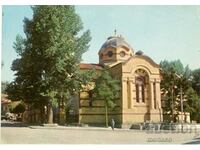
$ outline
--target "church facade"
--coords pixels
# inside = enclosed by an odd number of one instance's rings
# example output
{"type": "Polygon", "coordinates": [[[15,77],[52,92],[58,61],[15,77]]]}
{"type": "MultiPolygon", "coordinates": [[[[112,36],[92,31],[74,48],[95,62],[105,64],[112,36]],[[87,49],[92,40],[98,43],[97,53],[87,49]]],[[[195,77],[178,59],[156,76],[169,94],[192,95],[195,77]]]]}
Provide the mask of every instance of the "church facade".
{"type": "MultiPolygon", "coordinates": [[[[160,69],[159,65],[154,62],[150,57],[145,55],[142,51],[135,52],[133,48],[128,44],[122,36],[115,35],[108,38],[99,51],[99,64],[80,64],[80,68],[83,70],[85,69],[96,68],[100,73],[104,66],[108,67],[111,74],[118,78],[121,82],[121,92],[119,100],[116,101],[117,105],[114,110],[109,109],[109,121],[113,118],[117,124],[121,126],[126,125],[130,125],[134,123],[141,123],[146,121],[155,122],[162,122],[163,119],[161,106],[161,102],[160,81],[161,83],[160,69]]],[[[78,122],[88,124],[105,124],[105,110],[103,101],[97,100],[91,101],[89,92],[81,92],[77,98],[76,108],[77,108],[76,112],[78,116],[78,122]]]]}

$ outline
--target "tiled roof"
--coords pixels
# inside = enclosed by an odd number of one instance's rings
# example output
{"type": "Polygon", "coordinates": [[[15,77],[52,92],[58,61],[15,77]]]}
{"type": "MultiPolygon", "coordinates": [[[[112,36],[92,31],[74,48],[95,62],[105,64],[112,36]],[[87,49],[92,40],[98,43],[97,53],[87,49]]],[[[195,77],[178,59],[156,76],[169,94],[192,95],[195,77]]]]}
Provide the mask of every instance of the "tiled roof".
{"type": "Polygon", "coordinates": [[[80,63],[79,65],[80,69],[90,69],[94,68],[98,70],[102,70],[104,68],[99,64],[92,64],[80,63]]]}

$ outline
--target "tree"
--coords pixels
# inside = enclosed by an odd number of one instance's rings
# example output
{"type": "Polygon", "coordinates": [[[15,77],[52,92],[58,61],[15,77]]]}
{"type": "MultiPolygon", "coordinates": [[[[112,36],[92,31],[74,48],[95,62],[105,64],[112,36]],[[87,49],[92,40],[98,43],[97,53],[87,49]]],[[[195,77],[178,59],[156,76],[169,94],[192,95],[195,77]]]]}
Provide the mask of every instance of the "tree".
{"type": "Polygon", "coordinates": [[[195,90],[194,91],[192,87],[190,87],[187,91],[186,96],[187,94],[187,103],[185,103],[185,107],[184,109],[191,114],[190,115],[191,120],[196,120],[199,124],[200,122],[200,96],[198,96],[195,90]]]}
{"type": "MultiPolygon", "coordinates": [[[[33,14],[33,19],[24,18],[24,30],[26,37],[24,38],[18,35],[14,44],[14,47],[20,58],[13,61],[12,70],[16,72],[16,80],[10,85],[12,90],[21,89],[20,97],[23,101],[31,103],[45,103],[48,107],[48,123],[53,123],[53,108],[58,106],[59,102],[65,103],[69,98],[73,94],[80,90],[82,82],[80,76],[79,64],[83,53],[87,50],[89,46],[88,44],[90,40],[90,32],[87,30],[86,32],[82,32],[83,26],[80,17],[75,12],[74,6],[63,6],[32,6],[33,14]]],[[[16,92],[11,92],[12,96],[16,92]]]]}
{"type": "Polygon", "coordinates": [[[181,91],[182,89],[183,98],[185,94],[186,96],[186,92],[191,85],[190,83],[191,71],[188,66],[184,67],[180,60],[171,61],[171,62],[164,60],[166,61],[161,61],[160,65],[162,69],[162,75],[161,88],[163,95],[163,100],[165,104],[165,106],[163,109],[165,114],[169,113],[171,116],[171,121],[176,121],[176,117],[178,114],[174,112],[176,112],[181,111],[180,100],[181,91]]]}
{"type": "Polygon", "coordinates": [[[197,70],[192,71],[192,86],[195,91],[196,91],[199,96],[200,96],[200,67],[199,69],[195,69],[197,70]]]}
{"type": "Polygon", "coordinates": [[[192,71],[192,76],[191,80],[192,82],[192,86],[188,89],[187,94],[187,98],[188,100],[186,105],[185,108],[189,113],[190,111],[190,116],[192,120],[197,120],[195,121],[200,122],[200,69],[195,69],[197,70],[192,71]]]}
{"type": "Polygon", "coordinates": [[[23,99],[24,94],[21,87],[20,88],[20,84],[19,86],[16,82],[11,82],[11,84],[10,82],[5,90],[8,95],[8,98],[12,100],[13,101],[19,101],[23,99]]]}
{"type": "Polygon", "coordinates": [[[12,113],[19,114],[19,113],[23,113],[25,111],[25,107],[24,103],[20,102],[17,106],[13,108],[12,113]]]}
{"type": "Polygon", "coordinates": [[[108,126],[108,108],[114,108],[116,105],[115,101],[118,99],[119,99],[120,88],[120,84],[119,80],[118,80],[114,77],[106,70],[106,69],[102,71],[100,75],[95,81],[95,87],[92,92],[94,96],[92,97],[95,99],[102,100],[104,101],[105,111],[105,124],[107,128],[108,126]]]}

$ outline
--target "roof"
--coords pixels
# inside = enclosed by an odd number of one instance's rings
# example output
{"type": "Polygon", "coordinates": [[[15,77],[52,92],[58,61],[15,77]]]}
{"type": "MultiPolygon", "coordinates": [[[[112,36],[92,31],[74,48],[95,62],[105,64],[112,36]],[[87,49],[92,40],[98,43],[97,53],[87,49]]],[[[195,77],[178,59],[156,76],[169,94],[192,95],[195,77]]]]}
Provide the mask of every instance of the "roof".
{"type": "Polygon", "coordinates": [[[9,96],[5,94],[1,94],[1,104],[7,104],[11,103],[11,100],[10,100],[6,97],[9,96]]]}
{"type": "Polygon", "coordinates": [[[93,64],[89,63],[91,64],[84,63],[80,63],[79,65],[80,69],[90,69],[94,68],[98,70],[102,70],[103,69],[102,65],[98,64],[93,64]]]}
{"type": "Polygon", "coordinates": [[[109,47],[114,47],[114,48],[118,47],[123,46],[129,49],[133,50],[133,48],[126,42],[122,36],[112,36],[107,39],[107,40],[102,46],[100,50],[101,51],[109,47]]]}
{"type": "Polygon", "coordinates": [[[127,60],[124,62],[122,63],[125,64],[131,59],[137,58],[141,58],[146,60],[154,66],[154,67],[159,68],[160,68],[160,66],[152,60],[149,56],[145,55],[141,54],[143,55],[135,55],[131,57],[127,60]]]}

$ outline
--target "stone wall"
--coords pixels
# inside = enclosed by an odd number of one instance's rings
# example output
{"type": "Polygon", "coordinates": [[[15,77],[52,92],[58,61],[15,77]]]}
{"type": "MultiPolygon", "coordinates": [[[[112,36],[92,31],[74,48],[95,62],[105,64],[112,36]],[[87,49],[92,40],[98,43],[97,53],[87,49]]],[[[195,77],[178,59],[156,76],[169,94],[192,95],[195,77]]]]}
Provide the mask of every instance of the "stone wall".
{"type": "MultiPolygon", "coordinates": [[[[80,100],[79,117],[79,123],[89,124],[93,124],[104,125],[105,123],[105,108],[104,101],[102,100],[91,100],[88,93],[86,92],[81,92],[80,95],[80,100]]],[[[112,118],[115,120],[116,124],[121,124],[122,120],[121,119],[121,109],[119,104],[120,102],[118,99],[116,102],[117,106],[114,109],[108,108],[108,118],[109,122],[112,118]]]]}

